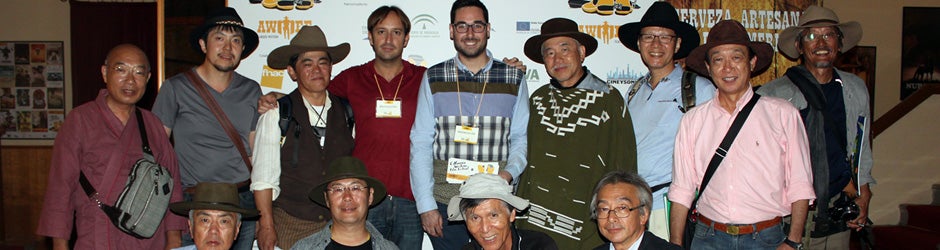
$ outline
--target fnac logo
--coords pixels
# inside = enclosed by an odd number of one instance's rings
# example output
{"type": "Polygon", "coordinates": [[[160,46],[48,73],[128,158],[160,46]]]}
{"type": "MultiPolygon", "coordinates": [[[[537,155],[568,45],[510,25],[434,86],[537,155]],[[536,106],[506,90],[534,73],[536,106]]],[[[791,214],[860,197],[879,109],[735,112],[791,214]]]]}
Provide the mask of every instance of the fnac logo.
{"type": "MultiPolygon", "coordinates": [[[[586,1],[582,0],[580,7],[585,13],[595,13],[601,15],[609,15],[613,14],[622,15],[629,15],[636,9],[642,8],[634,2],[636,1],[624,0],[600,0],[586,1]]],[[[574,8],[578,8],[579,1],[569,1],[569,7],[574,8]]]]}
{"type": "Polygon", "coordinates": [[[300,10],[306,10],[312,8],[316,4],[321,3],[321,0],[311,0],[313,1],[305,0],[296,0],[292,1],[278,0],[250,0],[250,3],[255,4],[259,3],[264,7],[270,9],[277,9],[287,11],[295,9],[300,10]]]}
{"type": "Polygon", "coordinates": [[[616,38],[618,34],[618,30],[619,26],[609,24],[606,20],[602,24],[598,25],[579,25],[579,29],[580,31],[591,35],[599,40],[603,41],[603,43],[608,44],[612,38],[616,38]]]}
{"type": "Polygon", "coordinates": [[[289,39],[301,29],[304,25],[312,25],[312,20],[291,20],[286,15],[283,19],[271,20],[259,20],[258,28],[256,30],[260,38],[275,38],[280,36],[284,39],[289,39]]]}
{"type": "Polygon", "coordinates": [[[285,70],[279,70],[273,69],[267,66],[268,65],[263,65],[262,74],[260,85],[264,87],[279,89],[282,89],[283,77],[285,73],[285,70]]]}

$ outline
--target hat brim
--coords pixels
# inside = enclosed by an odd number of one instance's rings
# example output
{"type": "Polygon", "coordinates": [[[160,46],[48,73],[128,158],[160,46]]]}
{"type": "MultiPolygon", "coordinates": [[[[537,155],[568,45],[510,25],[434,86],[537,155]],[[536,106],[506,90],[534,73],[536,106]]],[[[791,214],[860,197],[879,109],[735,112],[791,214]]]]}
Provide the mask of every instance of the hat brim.
{"type": "Polygon", "coordinates": [[[686,66],[691,70],[703,76],[710,76],[710,75],[705,62],[706,55],[710,49],[721,45],[732,44],[737,44],[746,46],[757,56],[757,61],[755,66],[751,73],[751,77],[761,73],[771,65],[774,53],[773,48],[767,42],[750,42],[747,44],[742,44],[730,41],[728,42],[719,42],[702,45],[692,50],[686,60],[686,66]]]}
{"type": "Polygon", "coordinates": [[[836,26],[843,34],[842,48],[839,50],[844,53],[858,45],[862,36],[862,29],[860,24],[855,21],[846,22],[837,24],[826,22],[818,22],[800,26],[792,26],[785,29],[779,36],[778,49],[782,54],[791,59],[798,59],[800,56],[800,51],[796,46],[797,38],[801,32],[807,28],[816,27],[836,26]]]}
{"type": "Polygon", "coordinates": [[[452,197],[449,202],[447,210],[448,216],[448,220],[453,221],[460,221],[465,220],[464,214],[460,212],[460,202],[464,199],[498,199],[504,201],[517,210],[523,210],[527,208],[530,203],[528,200],[509,194],[488,194],[484,195],[459,195],[452,197]]]}
{"type": "Polygon", "coordinates": [[[697,30],[690,24],[682,22],[636,22],[624,24],[618,28],[618,38],[624,46],[633,51],[639,53],[637,40],[640,32],[643,28],[653,26],[667,28],[673,30],[678,38],[682,40],[678,51],[674,54],[673,59],[679,59],[687,57],[690,52],[695,48],[699,46],[701,39],[697,30]]]}
{"type": "MultiPolygon", "coordinates": [[[[256,32],[248,28],[241,26],[233,26],[241,29],[243,34],[243,42],[245,47],[242,52],[240,58],[244,59],[250,55],[259,46],[259,37],[256,32]]],[[[192,48],[196,50],[199,54],[204,54],[198,40],[204,39],[205,33],[218,24],[208,23],[196,27],[190,34],[190,41],[192,48]]]]}
{"type": "Polygon", "coordinates": [[[269,68],[276,69],[283,69],[287,68],[291,56],[311,51],[324,51],[329,55],[333,64],[337,64],[347,57],[350,51],[350,43],[343,43],[336,46],[330,47],[314,47],[294,45],[287,45],[279,47],[272,51],[267,57],[267,63],[269,68]]]}
{"type": "Polygon", "coordinates": [[[598,46],[597,40],[592,36],[588,34],[580,32],[559,32],[561,33],[543,34],[534,36],[528,39],[527,40],[524,45],[524,54],[531,60],[540,64],[545,64],[541,52],[542,43],[549,39],[562,36],[569,37],[577,41],[586,48],[586,52],[585,57],[589,56],[595,52],[598,46]]]}
{"type": "Polygon", "coordinates": [[[372,177],[366,175],[350,174],[346,174],[344,175],[338,175],[323,181],[312,189],[308,195],[309,199],[324,207],[327,207],[327,202],[325,197],[326,187],[332,182],[338,180],[350,178],[355,178],[365,180],[368,186],[373,189],[373,200],[368,206],[374,206],[383,201],[387,193],[384,184],[380,181],[372,177]]]}
{"type": "Polygon", "coordinates": [[[249,218],[258,216],[259,212],[258,210],[248,209],[244,209],[232,204],[199,202],[190,201],[188,202],[181,202],[173,203],[169,205],[170,210],[175,213],[184,216],[188,216],[188,213],[192,210],[216,210],[234,212],[241,214],[243,218],[249,218]]]}

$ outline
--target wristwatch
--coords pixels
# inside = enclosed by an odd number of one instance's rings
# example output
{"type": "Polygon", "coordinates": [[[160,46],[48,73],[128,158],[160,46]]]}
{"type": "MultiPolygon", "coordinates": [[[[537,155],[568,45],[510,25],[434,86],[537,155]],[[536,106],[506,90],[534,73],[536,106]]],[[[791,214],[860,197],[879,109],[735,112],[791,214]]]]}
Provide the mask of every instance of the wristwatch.
{"type": "Polygon", "coordinates": [[[797,250],[803,250],[803,244],[801,243],[796,242],[792,241],[788,238],[786,238],[784,242],[784,243],[797,250]]]}

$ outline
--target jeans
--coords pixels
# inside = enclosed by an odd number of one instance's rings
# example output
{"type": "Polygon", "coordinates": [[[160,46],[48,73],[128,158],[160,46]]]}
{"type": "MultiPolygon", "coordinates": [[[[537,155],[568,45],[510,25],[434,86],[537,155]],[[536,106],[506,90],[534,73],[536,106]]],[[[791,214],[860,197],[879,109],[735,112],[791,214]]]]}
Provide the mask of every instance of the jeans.
{"type": "MultiPolygon", "coordinates": [[[[432,245],[435,250],[443,250],[460,249],[470,241],[470,235],[466,227],[465,221],[448,221],[447,204],[437,203],[438,207],[438,212],[440,213],[442,220],[442,232],[444,237],[441,238],[429,236],[432,245]]],[[[408,248],[400,248],[404,250],[408,248]]]]}
{"type": "Polygon", "coordinates": [[[418,214],[415,202],[404,198],[392,196],[387,196],[381,203],[369,210],[368,221],[388,240],[392,241],[401,249],[421,249],[424,234],[419,214],[418,214]]]}
{"type": "Polygon", "coordinates": [[[783,230],[783,223],[773,226],[751,234],[735,235],[731,235],[724,232],[717,231],[712,227],[699,221],[696,226],[693,240],[691,245],[691,249],[722,250],[729,249],[768,249],[772,250],[782,244],[786,238],[786,234],[783,230]]]}
{"type": "MultiPolygon", "coordinates": [[[[255,239],[255,230],[257,217],[250,220],[242,219],[242,220],[238,236],[231,249],[234,250],[251,250],[255,239]]],[[[256,209],[253,193],[251,190],[239,193],[239,200],[241,208],[250,209],[256,209]]],[[[182,239],[182,246],[194,245],[194,241],[191,234],[183,234],[182,239]]],[[[184,199],[186,201],[192,201],[193,198],[191,194],[183,193],[184,199]]]]}

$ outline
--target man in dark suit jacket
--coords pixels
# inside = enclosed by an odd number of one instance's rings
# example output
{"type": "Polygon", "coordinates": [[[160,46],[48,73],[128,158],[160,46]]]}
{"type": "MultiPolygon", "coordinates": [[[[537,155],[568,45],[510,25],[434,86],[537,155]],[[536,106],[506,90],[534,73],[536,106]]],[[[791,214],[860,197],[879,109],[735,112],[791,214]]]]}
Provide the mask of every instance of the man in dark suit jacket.
{"type": "Polygon", "coordinates": [[[595,187],[591,204],[592,212],[592,218],[596,220],[600,232],[609,242],[596,247],[595,250],[604,250],[608,249],[625,250],[637,245],[639,250],[650,249],[681,249],[681,247],[668,242],[647,231],[645,227],[650,215],[652,197],[650,188],[646,182],[636,174],[623,172],[618,170],[608,173],[599,181],[595,187]]]}

